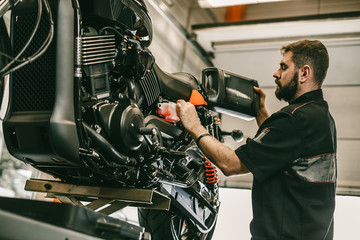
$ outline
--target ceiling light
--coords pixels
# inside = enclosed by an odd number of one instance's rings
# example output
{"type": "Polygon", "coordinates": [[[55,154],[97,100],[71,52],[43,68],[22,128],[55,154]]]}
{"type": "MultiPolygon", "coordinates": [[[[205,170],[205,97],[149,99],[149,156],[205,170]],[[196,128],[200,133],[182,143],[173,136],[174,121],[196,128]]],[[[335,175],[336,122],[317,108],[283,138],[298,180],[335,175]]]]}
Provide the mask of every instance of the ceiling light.
{"type": "Polygon", "coordinates": [[[287,1],[285,0],[198,0],[200,7],[205,8],[211,8],[222,7],[238,5],[251,4],[263,3],[272,2],[287,1]]]}

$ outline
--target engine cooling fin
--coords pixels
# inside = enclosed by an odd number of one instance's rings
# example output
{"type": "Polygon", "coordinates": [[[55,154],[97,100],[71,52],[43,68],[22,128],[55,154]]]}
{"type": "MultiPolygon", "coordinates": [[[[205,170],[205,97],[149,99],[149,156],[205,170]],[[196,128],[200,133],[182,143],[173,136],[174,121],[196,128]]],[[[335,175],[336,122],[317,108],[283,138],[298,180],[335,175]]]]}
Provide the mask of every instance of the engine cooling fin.
{"type": "Polygon", "coordinates": [[[144,92],[147,102],[148,106],[149,106],[154,103],[159,96],[161,92],[160,87],[156,78],[156,76],[153,70],[148,72],[147,72],[144,78],[140,80],[140,84],[144,92]]]}
{"type": "Polygon", "coordinates": [[[81,64],[84,66],[97,64],[110,62],[114,61],[116,52],[115,35],[95,35],[93,36],[85,36],[81,37],[81,56],[77,56],[81,58],[81,64]]]}

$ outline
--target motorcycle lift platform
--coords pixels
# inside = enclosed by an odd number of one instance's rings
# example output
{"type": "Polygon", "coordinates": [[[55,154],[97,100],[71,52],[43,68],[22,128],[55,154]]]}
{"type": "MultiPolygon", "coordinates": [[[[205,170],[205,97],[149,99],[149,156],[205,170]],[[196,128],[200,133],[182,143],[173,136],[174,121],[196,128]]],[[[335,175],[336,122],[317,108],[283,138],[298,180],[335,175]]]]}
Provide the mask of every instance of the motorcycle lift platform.
{"type": "Polygon", "coordinates": [[[25,190],[46,193],[46,197],[54,197],[63,203],[23,199],[0,197],[0,239],[24,239],[35,240],[50,239],[54,240],[73,239],[95,240],[99,239],[130,240],[134,239],[145,240],[150,240],[151,236],[143,228],[109,216],[108,215],[117,211],[127,206],[142,207],[161,210],[169,210],[170,206],[170,199],[165,195],[155,190],[147,189],[128,189],[88,186],[63,183],[56,181],[31,179],[26,182],[25,190]]]}
{"type": "Polygon", "coordinates": [[[25,190],[30,191],[43,192],[47,193],[46,197],[55,198],[64,203],[69,203],[85,207],[90,210],[97,211],[104,214],[109,215],[123,208],[128,206],[141,207],[158,210],[169,210],[170,206],[170,198],[163,194],[153,189],[135,189],[127,188],[129,189],[90,186],[78,185],[63,183],[56,181],[30,179],[26,181],[25,190]],[[90,202],[89,204],[85,205],[81,202],[90,202]],[[108,206],[104,208],[107,204],[108,206]]]}

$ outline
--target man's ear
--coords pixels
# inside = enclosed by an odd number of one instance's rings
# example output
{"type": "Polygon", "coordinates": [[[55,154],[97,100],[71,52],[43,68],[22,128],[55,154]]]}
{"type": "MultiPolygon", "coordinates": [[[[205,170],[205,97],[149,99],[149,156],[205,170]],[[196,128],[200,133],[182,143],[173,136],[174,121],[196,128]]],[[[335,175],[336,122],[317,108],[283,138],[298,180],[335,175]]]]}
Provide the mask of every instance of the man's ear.
{"type": "Polygon", "coordinates": [[[309,65],[304,65],[300,70],[300,82],[305,82],[308,78],[309,80],[309,78],[311,74],[311,69],[309,65]]]}

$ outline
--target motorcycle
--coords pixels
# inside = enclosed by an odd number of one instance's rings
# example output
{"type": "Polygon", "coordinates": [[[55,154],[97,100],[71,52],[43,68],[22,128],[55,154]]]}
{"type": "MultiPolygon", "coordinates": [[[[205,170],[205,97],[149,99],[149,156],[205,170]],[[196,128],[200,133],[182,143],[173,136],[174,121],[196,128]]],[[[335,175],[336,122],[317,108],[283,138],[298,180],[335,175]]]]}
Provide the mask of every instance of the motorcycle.
{"type": "Polygon", "coordinates": [[[209,133],[220,141],[230,134],[237,142],[242,139],[241,131],[225,132],[220,129],[220,113],[255,117],[260,100],[251,87],[258,86],[256,81],[212,67],[203,70],[201,82],[188,73],[167,73],[160,68],[148,48],[152,40],[152,23],[145,4],[142,0],[17,0],[1,2],[0,7],[0,17],[11,8],[10,37],[2,31],[1,66],[1,78],[5,80],[5,90],[10,94],[4,97],[2,105],[2,124],[5,143],[11,155],[41,171],[58,178],[61,182],[94,186],[108,186],[122,188],[156,189],[172,199],[170,211],[161,211],[143,208],[138,209],[139,222],[151,235],[153,239],[211,239],[215,228],[220,204],[219,197],[218,177],[216,168],[203,154],[183,127],[176,114],[175,103],[180,98],[195,104],[202,125],[208,129],[209,133]]]}

